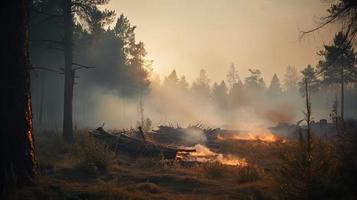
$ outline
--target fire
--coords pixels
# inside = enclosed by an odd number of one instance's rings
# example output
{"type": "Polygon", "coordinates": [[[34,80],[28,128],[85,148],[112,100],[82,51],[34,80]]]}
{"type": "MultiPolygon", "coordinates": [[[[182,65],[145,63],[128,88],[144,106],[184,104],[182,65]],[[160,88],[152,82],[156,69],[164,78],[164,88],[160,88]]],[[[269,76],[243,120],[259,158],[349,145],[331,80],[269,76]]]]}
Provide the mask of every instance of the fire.
{"type": "Polygon", "coordinates": [[[248,132],[240,134],[233,136],[233,139],[240,140],[255,140],[267,142],[276,142],[277,140],[276,136],[273,135],[268,129],[260,127],[256,128],[253,128],[248,131],[248,132]]]}
{"type": "Polygon", "coordinates": [[[225,140],[225,138],[223,136],[219,135],[217,135],[217,140],[225,140]]]}
{"type": "Polygon", "coordinates": [[[238,158],[234,156],[229,154],[225,156],[221,155],[223,154],[218,154],[217,159],[220,163],[224,165],[237,166],[244,167],[248,165],[248,163],[247,163],[245,158],[238,158]]]}
{"type": "Polygon", "coordinates": [[[239,158],[233,155],[228,154],[228,155],[219,154],[211,151],[210,149],[202,145],[198,144],[194,146],[195,151],[189,153],[185,155],[178,155],[178,158],[182,160],[188,161],[207,162],[217,162],[226,165],[242,167],[247,166],[248,164],[244,158],[239,158]]]}
{"type": "Polygon", "coordinates": [[[267,142],[274,142],[278,139],[273,135],[255,135],[249,134],[246,134],[242,135],[236,135],[232,138],[238,140],[257,140],[267,142]]]}

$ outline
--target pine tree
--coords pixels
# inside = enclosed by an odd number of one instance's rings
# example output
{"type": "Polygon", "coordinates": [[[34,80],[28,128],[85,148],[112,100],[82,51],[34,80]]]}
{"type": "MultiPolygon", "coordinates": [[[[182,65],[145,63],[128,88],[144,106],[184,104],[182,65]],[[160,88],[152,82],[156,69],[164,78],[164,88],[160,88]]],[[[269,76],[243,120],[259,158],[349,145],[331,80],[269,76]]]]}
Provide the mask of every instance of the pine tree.
{"type": "Polygon", "coordinates": [[[232,88],[234,84],[238,82],[239,81],[239,77],[238,72],[234,64],[231,64],[230,68],[229,69],[227,76],[226,74],[227,78],[228,84],[230,88],[232,88]]]}
{"type": "Polygon", "coordinates": [[[232,88],[230,89],[229,94],[229,99],[230,103],[233,107],[245,102],[245,98],[246,94],[245,93],[245,89],[243,83],[240,81],[238,81],[238,82],[234,84],[232,88]]]}
{"type": "Polygon", "coordinates": [[[334,36],[333,44],[324,46],[324,50],[320,51],[319,54],[323,57],[318,66],[318,71],[322,76],[322,84],[328,85],[333,84],[340,84],[341,90],[341,99],[340,103],[341,107],[341,120],[344,121],[344,87],[345,83],[356,81],[357,70],[356,65],[357,61],[355,53],[351,43],[346,43],[346,35],[340,32],[334,36]]]}
{"type": "Polygon", "coordinates": [[[280,81],[277,76],[275,73],[271,81],[270,85],[268,89],[268,94],[273,97],[281,96],[282,95],[282,91],[280,81]]]}
{"type": "Polygon", "coordinates": [[[260,91],[265,89],[265,83],[262,77],[261,76],[262,74],[260,70],[256,69],[249,69],[250,75],[251,76],[246,77],[245,82],[245,86],[247,90],[252,91],[260,91]]]}
{"type": "Polygon", "coordinates": [[[212,95],[213,99],[217,104],[219,106],[222,108],[227,108],[228,102],[228,89],[224,81],[221,81],[220,85],[215,82],[212,88],[212,95]]]}
{"type": "Polygon", "coordinates": [[[314,92],[318,91],[318,90],[320,86],[320,80],[318,79],[317,72],[311,65],[308,65],[306,68],[301,71],[302,77],[301,81],[299,83],[299,90],[303,97],[304,95],[305,97],[305,80],[308,81],[309,91],[314,92]]]}
{"type": "Polygon", "coordinates": [[[209,78],[208,78],[205,70],[203,69],[201,69],[200,72],[199,77],[193,82],[192,87],[191,89],[194,94],[198,94],[200,96],[205,98],[210,96],[210,89],[209,82],[210,82],[209,78]]]}
{"type": "Polygon", "coordinates": [[[293,66],[288,66],[286,69],[284,84],[286,91],[287,94],[290,95],[296,95],[298,91],[298,82],[299,78],[298,73],[295,67],[293,66]]]}
{"type": "Polygon", "coordinates": [[[176,70],[173,70],[164,80],[164,86],[167,87],[176,87],[178,83],[179,80],[177,75],[176,70]]]}
{"type": "Polygon", "coordinates": [[[185,76],[184,75],[182,76],[181,77],[178,83],[178,87],[183,91],[187,91],[189,86],[189,84],[186,80],[185,76]]]}

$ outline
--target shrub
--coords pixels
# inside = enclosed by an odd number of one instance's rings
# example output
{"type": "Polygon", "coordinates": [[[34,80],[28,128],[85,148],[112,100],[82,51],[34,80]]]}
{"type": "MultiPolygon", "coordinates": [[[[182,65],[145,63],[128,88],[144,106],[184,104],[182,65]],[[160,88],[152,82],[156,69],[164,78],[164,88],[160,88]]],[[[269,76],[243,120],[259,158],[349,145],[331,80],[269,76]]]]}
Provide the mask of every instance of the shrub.
{"type": "Polygon", "coordinates": [[[78,133],[76,135],[75,142],[73,150],[73,155],[78,156],[79,158],[78,169],[83,172],[90,174],[94,174],[98,172],[102,173],[107,172],[111,170],[115,159],[114,153],[110,150],[104,145],[99,142],[92,136],[87,133],[78,133]]]}
{"type": "Polygon", "coordinates": [[[279,167],[275,176],[278,186],[279,193],[283,199],[340,199],[338,189],[340,187],[337,179],[335,167],[336,163],[332,155],[334,154],[332,146],[327,142],[320,139],[314,138],[313,142],[310,168],[307,164],[307,160],[306,155],[301,148],[300,144],[292,142],[286,148],[282,150],[280,158],[281,162],[279,167]]]}

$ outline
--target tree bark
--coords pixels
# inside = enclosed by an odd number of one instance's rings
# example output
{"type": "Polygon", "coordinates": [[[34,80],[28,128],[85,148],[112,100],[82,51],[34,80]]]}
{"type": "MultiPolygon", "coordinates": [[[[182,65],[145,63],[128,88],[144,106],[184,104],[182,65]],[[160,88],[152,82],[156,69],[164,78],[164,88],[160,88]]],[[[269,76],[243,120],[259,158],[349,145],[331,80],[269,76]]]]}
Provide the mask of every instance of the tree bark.
{"type": "Polygon", "coordinates": [[[73,121],[72,117],[73,95],[73,76],[74,78],[72,67],[72,62],[73,58],[72,51],[73,29],[73,16],[71,8],[71,0],[64,0],[64,41],[65,45],[64,50],[65,63],[64,76],[65,81],[64,82],[64,101],[63,124],[63,136],[65,140],[71,142],[73,139],[73,121]]]}
{"type": "Polygon", "coordinates": [[[341,66],[341,113],[342,129],[344,126],[344,68],[342,64],[341,66]]]}
{"type": "Polygon", "coordinates": [[[1,68],[0,79],[2,82],[0,86],[1,95],[0,96],[1,115],[0,136],[0,199],[9,192],[10,187],[18,187],[23,185],[32,179],[36,173],[36,164],[32,126],[32,108],[30,88],[30,70],[28,46],[28,0],[9,0],[2,3],[0,17],[2,19],[1,42],[1,68]]]}

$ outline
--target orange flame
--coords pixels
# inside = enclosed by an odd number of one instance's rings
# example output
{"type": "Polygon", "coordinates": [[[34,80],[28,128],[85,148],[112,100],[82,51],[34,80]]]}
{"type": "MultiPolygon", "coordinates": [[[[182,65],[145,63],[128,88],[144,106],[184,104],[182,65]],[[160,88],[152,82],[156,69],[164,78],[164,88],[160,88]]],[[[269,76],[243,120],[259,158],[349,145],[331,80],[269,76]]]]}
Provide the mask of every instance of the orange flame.
{"type": "Polygon", "coordinates": [[[255,140],[267,142],[276,142],[277,140],[276,136],[273,135],[268,129],[264,128],[253,128],[246,133],[238,134],[234,136],[233,135],[233,139],[240,140],[255,140]]]}
{"type": "Polygon", "coordinates": [[[238,140],[255,140],[267,142],[274,142],[278,139],[273,135],[253,135],[249,134],[247,135],[236,135],[232,138],[238,140]]]}
{"type": "Polygon", "coordinates": [[[194,146],[195,152],[190,152],[189,155],[180,157],[178,158],[189,161],[206,162],[217,162],[224,165],[236,166],[243,167],[248,165],[248,164],[244,158],[240,158],[230,154],[226,155],[220,154],[213,152],[208,148],[202,145],[198,144],[194,146]]]}

